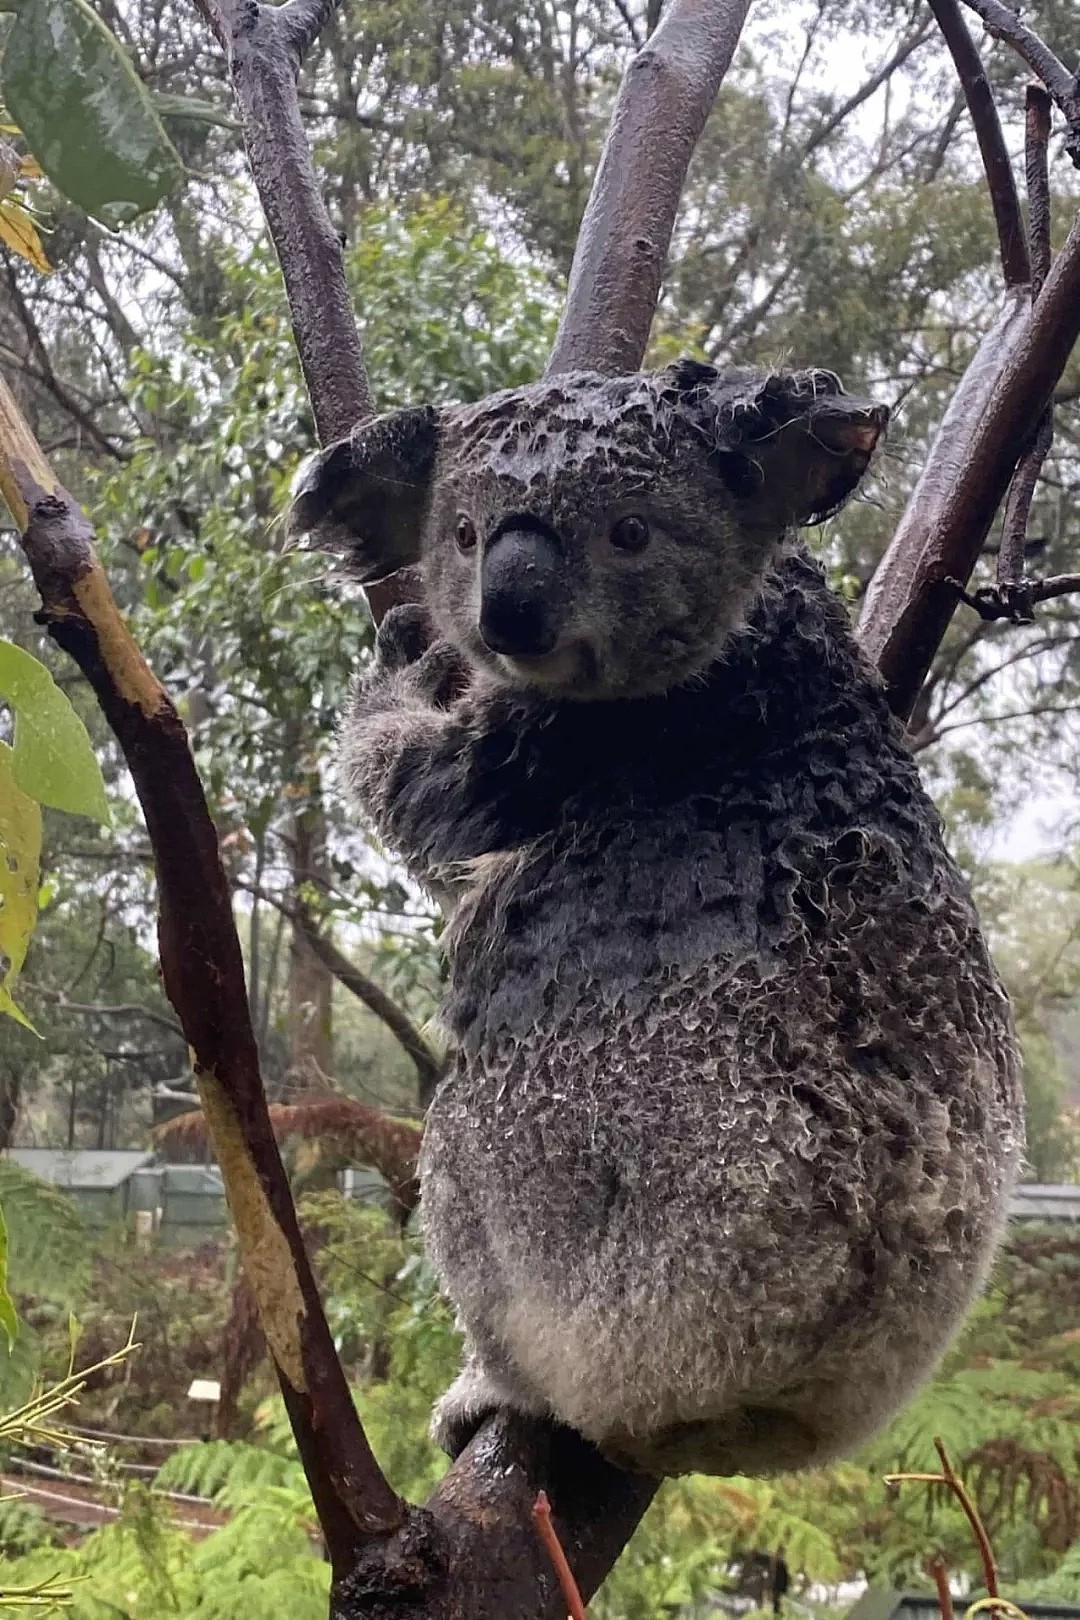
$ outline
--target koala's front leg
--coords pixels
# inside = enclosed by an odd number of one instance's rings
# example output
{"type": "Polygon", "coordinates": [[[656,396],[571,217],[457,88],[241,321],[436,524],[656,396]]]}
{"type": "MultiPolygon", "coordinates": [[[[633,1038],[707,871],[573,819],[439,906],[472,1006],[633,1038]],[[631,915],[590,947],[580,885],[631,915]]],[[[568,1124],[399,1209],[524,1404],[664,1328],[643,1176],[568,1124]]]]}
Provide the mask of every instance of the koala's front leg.
{"type": "Polygon", "coordinates": [[[355,689],[343,734],[342,758],[348,786],[388,844],[398,850],[421,881],[437,881],[442,867],[505,846],[506,822],[499,805],[513,787],[505,772],[493,774],[486,765],[485,729],[478,712],[480,699],[469,693],[469,671],[450,644],[436,639],[424,608],[411,604],[391,609],[378,632],[375,663],[355,689]]]}

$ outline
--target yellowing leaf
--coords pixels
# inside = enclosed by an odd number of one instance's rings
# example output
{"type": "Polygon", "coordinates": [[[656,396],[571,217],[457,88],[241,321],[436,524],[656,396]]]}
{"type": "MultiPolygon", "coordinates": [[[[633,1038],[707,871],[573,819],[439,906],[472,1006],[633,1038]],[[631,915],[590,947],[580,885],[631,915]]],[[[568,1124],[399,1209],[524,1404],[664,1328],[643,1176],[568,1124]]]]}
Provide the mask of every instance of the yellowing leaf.
{"type": "Polygon", "coordinates": [[[19,171],[22,178],[37,180],[44,178],[43,172],[37,160],[31,154],[24,154],[20,159],[19,171]]]}
{"type": "Polygon", "coordinates": [[[0,1009],[27,1027],[33,1028],[12,999],[11,989],[22,967],[38,911],[39,862],[42,832],[41,807],[17,786],[14,777],[14,754],[6,744],[0,744],[0,1009]]]}
{"type": "Polygon", "coordinates": [[[51,273],[52,268],[45,254],[38,232],[25,209],[10,199],[0,202],[0,239],[44,274],[51,273]]]}

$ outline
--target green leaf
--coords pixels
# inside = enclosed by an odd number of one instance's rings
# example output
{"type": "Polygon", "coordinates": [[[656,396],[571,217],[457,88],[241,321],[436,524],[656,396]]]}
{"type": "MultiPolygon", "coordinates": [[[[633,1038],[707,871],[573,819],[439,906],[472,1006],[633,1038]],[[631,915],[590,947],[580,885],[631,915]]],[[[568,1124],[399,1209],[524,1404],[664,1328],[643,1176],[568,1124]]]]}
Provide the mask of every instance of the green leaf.
{"type": "Polygon", "coordinates": [[[22,648],[0,640],[0,699],[16,711],[13,768],[15,786],[40,803],[74,814],[85,815],[108,825],[110,817],[102,776],[86,730],[66,695],[57,687],[46,667],[22,648]]]}
{"type": "Polygon", "coordinates": [[[6,1336],[9,1356],[14,1345],[18,1331],[18,1320],[13,1301],[9,1292],[7,1279],[8,1269],[8,1237],[2,1209],[0,1209],[0,1326],[6,1336]]]}
{"type": "Polygon", "coordinates": [[[178,182],[184,169],[126,53],[86,0],[22,0],[3,56],[3,97],[8,108],[45,173],[66,197],[113,228],[154,207],[178,182]]]}
{"type": "Polygon", "coordinates": [[[37,915],[38,871],[42,826],[40,805],[21,790],[14,780],[13,751],[5,744],[0,743],[0,1009],[28,1028],[33,1028],[11,998],[10,990],[22,967],[37,915]]]}
{"type": "Polygon", "coordinates": [[[160,117],[212,125],[239,131],[243,128],[242,123],[212,102],[183,95],[151,90],[150,95],[152,105],[160,117]]]}

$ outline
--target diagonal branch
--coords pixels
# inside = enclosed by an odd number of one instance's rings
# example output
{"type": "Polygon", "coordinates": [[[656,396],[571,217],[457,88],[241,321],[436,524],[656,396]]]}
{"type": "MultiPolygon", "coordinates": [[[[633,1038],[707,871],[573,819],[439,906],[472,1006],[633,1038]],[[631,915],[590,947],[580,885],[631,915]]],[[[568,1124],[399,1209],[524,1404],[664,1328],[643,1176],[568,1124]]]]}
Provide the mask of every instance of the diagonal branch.
{"type": "Polygon", "coordinates": [[[1080,333],[1080,219],[1076,222],[1034,305],[1029,308],[1024,288],[1007,291],[1001,314],[979,348],[948,409],[900,525],[867,591],[859,627],[863,649],[884,675],[894,713],[907,718],[957,604],[957,585],[965,588],[1018,461],[1049,402],[1080,333]]]}
{"type": "Polygon", "coordinates": [[[546,374],[591,368],[614,375],[638,369],[646,349],[681,194],[690,160],[738,43],[751,0],[671,0],[650,40],[632,59],[625,73],[578,237],[564,310],[546,374]]]}
{"type": "Polygon", "coordinates": [[[40,616],[54,640],[74,658],[90,683],[127,759],[153,848],[158,886],[158,937],[164,988],[182,1023],[238,1233],[244,1266],[254,1291],[332,1561],[339,1573],[350,1567],[364,1539],[392,1531],[403,1520],[404,1508],[379,1471],[356,1414],[320,1303],[266,1108],[231,903],[214,827],[182,724],[170,699],[144,661],[120,614],[96,556],[87,517],[54,477],[5,384],[0,383],[0,488],[15,520],[43,605],[40,616]]]}
{"type": "Polygon", "coordinates": [[[359,336],[345,278],[342,239],[332,224],[317,181],[299,109],[297,79],[304,55],[333,9],[333,0],[291,0],[281,8],[254,0],[196,0],[226,51],[250,166],[282,270],[298,352],[320,439],[324,443],[345,436],[354,424],[372,414],[372,404],[359,336]]]}
{"type": "Polygon", "coordinates": [[[994,96],[980,56],[961,14],[958,0],[930,0],[930,4],[953,59],[963,90],[982,157],[996,223],[1004,278],[1008,287],[1031,282],[1031,264],[1012,164],[1007,150],[994,96]]]}
{"type": "Polygon", "coordinates": [[[416,1066],[421,1098],[426,1103],[442,1075],[442,1060],[401,1007],[372,979],[354,964],[319,928],[315,919],[306,908],[290,904],[271,893],[251,884],[240,882],[239,886],[276,908],[302,935],[308,946],[335,978],[385,1024],[416,1066]]]}
{"type": "Polygon", "coordinates": [[[1046,43],[1023,21],[1018,12],[1001,0],[963,0],[981,18],[989,35],[1006,43],[1016,52],[1046,88],[1066,119],[1069,129],[1064,146],[1075,164],[1080,165],[1080,80],[1068,70],[1046,43]]]}

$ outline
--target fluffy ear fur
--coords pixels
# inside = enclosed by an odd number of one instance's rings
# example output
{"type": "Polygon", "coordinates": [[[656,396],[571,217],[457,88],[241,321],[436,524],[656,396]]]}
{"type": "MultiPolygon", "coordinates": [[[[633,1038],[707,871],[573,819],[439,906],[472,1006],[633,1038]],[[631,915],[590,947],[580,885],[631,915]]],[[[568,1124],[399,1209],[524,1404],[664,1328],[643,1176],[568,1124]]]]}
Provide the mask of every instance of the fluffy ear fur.
{"type": "Polygon", "coordinates": [[[404,409],[363,423],[346,438],[312,457],[301,469],[294,487],[289,519],[290,534],[310,536],[320,547],[342,553],[362,583],[373,583],[419,560],[423,529],[430,498],[439,427],[438,412],[431,406],[404,409]]]}
{"type": "Polygon", "coordinates": [[[686,414],[712,443],[717,466],[726,484],[767,527],[811,524],[823,520],[845,503],[866,470],[888,421],[887,408],[845,394],[836,375],[823,369],[771,374],[734,369],[725,371],[686,360],[670,368],[671,386],[683,402],[686,414]]]}

